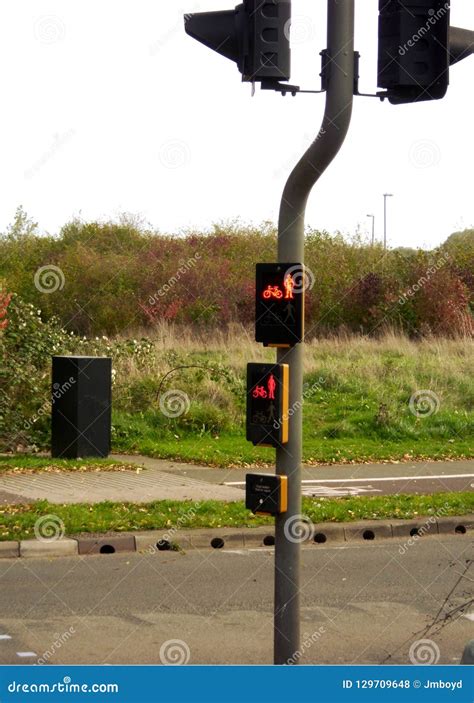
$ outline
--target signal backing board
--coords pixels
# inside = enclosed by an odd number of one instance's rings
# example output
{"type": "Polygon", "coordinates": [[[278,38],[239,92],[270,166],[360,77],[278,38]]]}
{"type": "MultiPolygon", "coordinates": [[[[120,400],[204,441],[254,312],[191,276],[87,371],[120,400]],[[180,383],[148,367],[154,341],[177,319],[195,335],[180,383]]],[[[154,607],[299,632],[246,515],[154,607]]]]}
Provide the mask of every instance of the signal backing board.
{"type": "Polygon", "coordinates": [[[284,347],[291,347],[303,340],[304,332],[304,298],[305,280],[304,265],[296,263],[282,263],[264,264],[256,264],[256,341],[261,343],[265,346],[284,347]]]}
{"type": "Polygon", "coordinates": [[[250,363],[247,367],[247,439],[255,445],[278,447],[288,442],[289,404],[289,368],[287,364],[272,364],[250,363]]]}

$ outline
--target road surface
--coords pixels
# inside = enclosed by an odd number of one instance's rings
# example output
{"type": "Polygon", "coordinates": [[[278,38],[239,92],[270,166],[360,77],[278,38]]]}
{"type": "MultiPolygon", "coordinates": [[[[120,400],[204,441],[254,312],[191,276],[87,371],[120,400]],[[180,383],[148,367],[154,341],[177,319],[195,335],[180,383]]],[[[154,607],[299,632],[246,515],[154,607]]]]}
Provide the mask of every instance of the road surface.
{"type": "MultiPolygon", "coordinates": [[[[195,664],[260,664],[272,662],[273,549],[226,551],[158,552],[152,555],[131,554],[44,560],[31,559],[3,560],[0,564],[0,663],[99,664],[158,664],[170,641],[179,640],[177,653],[195,664]]],[[[466,642],[474,635],[474,588],[473,545],[468,535],[424,537],[402,544],[394,540],[361,545],[311,546],[303,549],[302,587],[302,631],[306,644],[298,657],[302,663],[347,664],[408,663],[420,640],[429,640],[428,654],[442,663],[458,663],[466,642]]]]}

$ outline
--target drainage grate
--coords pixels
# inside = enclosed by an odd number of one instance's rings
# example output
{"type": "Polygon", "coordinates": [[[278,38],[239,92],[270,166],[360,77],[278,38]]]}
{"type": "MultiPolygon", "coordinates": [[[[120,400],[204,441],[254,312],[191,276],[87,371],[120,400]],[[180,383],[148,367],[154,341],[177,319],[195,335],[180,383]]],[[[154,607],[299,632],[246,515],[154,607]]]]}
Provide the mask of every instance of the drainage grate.
{"type": "Polygon", "coordinates": [[[218,537],[211,539],[211,547],[215,549],[221,549],[224,547],[225,543],[223,539],[218,537]]]}
{"type": "Polygon", "coordinates": [[[275,544],[275,537],[272,535],[268,535],[263,538],[263,542],[264,546],[274,546],[275,544]]]}
{"type": "Polygon", "coordinates": [[[327,540],[327,538],[325,534],[323,533],[316,533],[314,536],[314,542],[318,544],[324,544],[327,540]]]}
{"type": "Polygon", "coordinates": [[[105,544],[100,547],[99,553],[100,551],[100,554],[113,554],[117,551],[116,550],[114,546],[109,544],[105,544]]]}
{"type": "Polygon", "coordinates": [[[167,551],[171,549],[171,543],[167,540],[160,540],[156,543],[156,547],[158,551],[167,551]]]}

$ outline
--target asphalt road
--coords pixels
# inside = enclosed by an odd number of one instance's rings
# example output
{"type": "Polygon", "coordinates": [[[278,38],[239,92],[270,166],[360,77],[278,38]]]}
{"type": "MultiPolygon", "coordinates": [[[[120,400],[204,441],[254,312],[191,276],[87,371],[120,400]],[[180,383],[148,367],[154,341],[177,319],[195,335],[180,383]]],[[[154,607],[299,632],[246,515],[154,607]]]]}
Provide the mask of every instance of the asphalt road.
{"type": "MultiPolygon", "coordinates": [[[[179,656],[195,664],[272,663],[273,549],[266,550],[162,552],[151,555],[132,554],[45,560],[28,559],[4,560],[0,563],[0,664],[14,663],[87,664],[160,664],[160,657],[179,656]]],[[[443,663],[458,663],[465,643],[474,636],[474,549],[470,536],[426,537],[402,545],[393,539],[367,545],[329,547],[313,545],[303,549],[302,588],[302,632],[306,642],[299,660],[303,663],[347,664],[410,663],[410,647],[417,657],[419,640],[429,640],[428,654],[443,663]]]]}

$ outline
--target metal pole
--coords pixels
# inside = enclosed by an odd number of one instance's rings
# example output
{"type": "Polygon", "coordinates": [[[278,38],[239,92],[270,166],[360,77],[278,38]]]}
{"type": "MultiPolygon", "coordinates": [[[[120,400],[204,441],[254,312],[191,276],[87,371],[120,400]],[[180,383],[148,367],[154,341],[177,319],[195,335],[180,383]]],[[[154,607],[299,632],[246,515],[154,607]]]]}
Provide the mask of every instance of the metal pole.
{"type": "MultiPolygon", "coordinates": [[[[283,193],[280,210],[278,238],[278,262],[304,262],[304,228],[306,204],[312,188],[337,154],[345,139],[351,119],[354,87],[354,0],[328,0],[328,57],[326,106],[321,128],[315,140],[290,174],[283,193]]],[[[298,663],[300,641],[300,560],[301,542],[298,521],[301,526],[301,492],[303,369],[303,346],[299,344],[289,350],[277,350],[278,363],[288,363],[290,374],[290,436],[287,444],[277,449],[276,473],[288,476],[288,511],[276,518],[275,533],[275,602],[274,625],[274,664],[298,663]]]]}
{"type": "Polygon", "coordinates": [[[372,219],[372,237],[371,242],[372,246],[374,246],[375,240],[375,215],[371,214],[369,214],[366,216],[372,219]]]}
{"type": "Polygon", "coordinates": [[[393,197],[393,194],[389,193],[386,193],[383,195],[384,199],[384,250],[388,249],[387,248],[387,198],[389,197],[393,197]]]}

